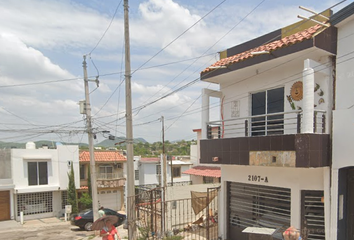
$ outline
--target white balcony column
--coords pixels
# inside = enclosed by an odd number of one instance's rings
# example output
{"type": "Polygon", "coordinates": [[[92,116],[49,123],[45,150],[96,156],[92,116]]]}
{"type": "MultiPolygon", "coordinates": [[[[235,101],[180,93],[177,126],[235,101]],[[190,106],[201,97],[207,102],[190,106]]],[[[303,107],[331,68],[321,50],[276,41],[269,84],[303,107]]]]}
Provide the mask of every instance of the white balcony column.
{"type": "Polygon", "coordinates": [[[209,121],[209,103],[210,105],[209,98],[209,89],[203,88],[205,89],[202,89],[202,125],[201,129],[202,129],[201,135],[202,133],[202,139],[207,139],[208,129],[207,130],[207,125],[209,121]]]}
{"type": "Polygon", "coordinates": [[[209,111],[210,107],[210,97],[213,97],[221,99],[222,97],[222,92],[214,90],[203,88],[202,90],[202,132],[201,139],[207,139],[207,133],[208,135],[207,129],[207,125],[210,121],[210,115],[209,111]]]}
{"type": "Polygon", "coordinates": [[[314,69],[310,67],[311,61],[309,58],[304,61],[303,78],[303,118],[301,130],[301,133],[313,133],[314,117],[314,88],[315,84],[314,77],[314,69]]]}

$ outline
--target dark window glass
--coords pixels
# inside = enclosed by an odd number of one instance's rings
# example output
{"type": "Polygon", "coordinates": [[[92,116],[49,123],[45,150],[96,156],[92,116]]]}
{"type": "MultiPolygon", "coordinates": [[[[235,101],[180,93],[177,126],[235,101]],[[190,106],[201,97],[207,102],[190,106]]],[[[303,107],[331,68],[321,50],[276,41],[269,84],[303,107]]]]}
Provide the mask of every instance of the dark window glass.
{"type": "MultiPolygon", "coordinates": [[[[267,113],[269,114],[273,113],[284,112],[284,88],[280,88],[276,89],[268,90],[267,95],[267,113]]],[[[272,116],[268,116],[267,119],[267,134],[270,135],[279,134],[283,134],[284,122],[284,115],[282,114],[280,115],[272,116]]]]}
{"type": "MultiPolygon", "coordinates": [[[[278,113],[284,112],[284,88],[278,88],[262,92],[252,94],[252,116],[267,114],[278,113]]],[[[258,117],[252,118],[252,136],[262,135],[283,134],[284,124],[283,118],[284,118],[283,114],[278,115],[262,117],[258,117]]]]}
{"type": "Polygon", "coordinates": [[[173,170],[173,177],[181,177],[181,168],[179,167],[174,167],[173,170]]]}
{"type": "Polygon", "coordinates": [[[80,165],[80,179],[85,179],[85,165],[80,165]]]}
{"type": "Polygon", "coordinates": [[[37,162],[28,162],[28,185],[38,185],[37,170],[37,162]]]}
{"type": "Polygon", "coordinates": [[[39,178],[39,185],[44,185],[48,184],[48,175],[47,162],[38,162],[39,178]]]}
{"type": "MultiPolygon", "coordinates": [[[[262,115],[266,113],[266,92],[260,92],[258,93],[252,94],[252,116],[258,115],[262,115]]],[[[252,118],[252,136],[263,135],[265,135],[265,117],[260,117],[256,118],[252,118]]]]}

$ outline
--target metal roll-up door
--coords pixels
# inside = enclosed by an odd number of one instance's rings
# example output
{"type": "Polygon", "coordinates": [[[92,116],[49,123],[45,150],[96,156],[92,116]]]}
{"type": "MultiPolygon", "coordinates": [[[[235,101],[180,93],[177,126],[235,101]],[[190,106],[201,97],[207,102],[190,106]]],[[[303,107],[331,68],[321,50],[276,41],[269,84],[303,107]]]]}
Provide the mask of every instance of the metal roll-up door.
{"type": "Polygon", "coordinates": [[[290,214],[291,194],[290,189],[284,188],[240,183],[230,182],[228,184],[228,227],[229,225],[228,231],[229,239],[248,240],[250,235],[241,232],[248,227],[261,227],[278,229],[290,226],[290,214]]]}

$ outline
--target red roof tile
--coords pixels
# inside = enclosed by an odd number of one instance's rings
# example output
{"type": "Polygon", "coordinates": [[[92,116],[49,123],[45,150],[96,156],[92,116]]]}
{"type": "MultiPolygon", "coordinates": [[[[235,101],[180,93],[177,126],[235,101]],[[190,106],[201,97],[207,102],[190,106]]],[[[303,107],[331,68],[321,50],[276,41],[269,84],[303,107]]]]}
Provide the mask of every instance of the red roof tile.
{"type": "Polygon", "coordinates": [[[250,58],[256,57],[250,53],[253,52],[268,51],[270,52],[280,48],[286,47],[303,41],[314,37],[317,32],[322,28],[321,25],[316,25],[307,29],[288,36],[276,41],[269,43],[263,45],[235,55],[220,60],[215,63],[202,71],[202,73],[211,71],[213,69],[209,67],[226,66],[234,64],[250,58]]]}
{"type": "MultiPolygon", "coordinates": [[[[98,162],[114,162],[118,161],[121,162],[126,161],[126,157],[117,151],[95,151],[94,153],[95,161],[98,162]]],[[[79,158],[80,162],[89,162],[90,160],[90,155],[89,151],[82,151],[81,153],[80,151],[80,156],[79,158]]]]}
{"type": "Polygon", "coordinates": [[[183,174],[187,174],[200,176],[211,177],[220,178],[221,176],[221,171],[220,167],[199,166],[198,166],[191,168],[186,171],[183,172],[183,174]]]}

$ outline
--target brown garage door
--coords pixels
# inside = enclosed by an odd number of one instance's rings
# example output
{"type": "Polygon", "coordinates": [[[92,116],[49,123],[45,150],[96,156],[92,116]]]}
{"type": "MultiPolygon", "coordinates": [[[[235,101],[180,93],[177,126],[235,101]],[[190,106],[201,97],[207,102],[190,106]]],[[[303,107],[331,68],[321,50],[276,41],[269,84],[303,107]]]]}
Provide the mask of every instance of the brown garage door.
{"type": "Polygon", "coordinates": [[[0,191],[0,221],[6,220],[10,220],[10,191],[0,191]]]}

